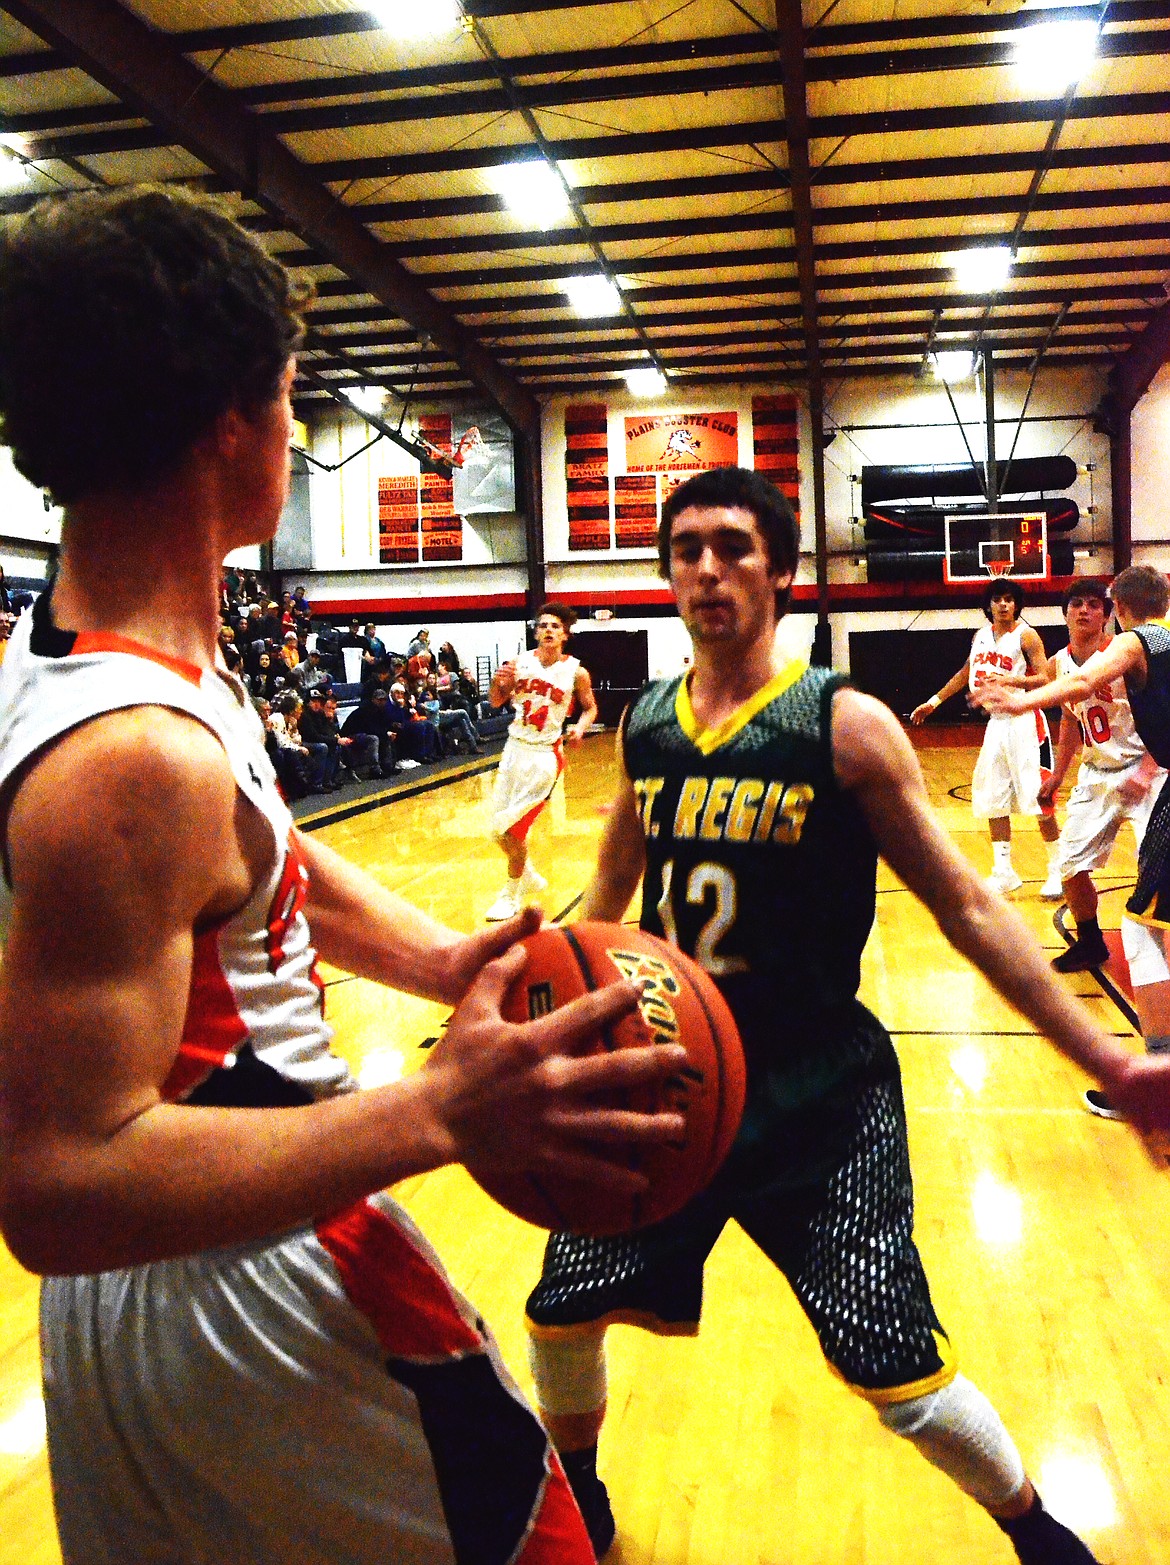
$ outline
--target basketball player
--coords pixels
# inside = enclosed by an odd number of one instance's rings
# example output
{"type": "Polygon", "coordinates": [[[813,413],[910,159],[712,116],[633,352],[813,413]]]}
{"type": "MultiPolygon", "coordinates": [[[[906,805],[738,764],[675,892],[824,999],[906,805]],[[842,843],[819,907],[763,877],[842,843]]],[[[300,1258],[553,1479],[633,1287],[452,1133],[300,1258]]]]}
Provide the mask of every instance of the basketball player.
{"type": "Polygon", "coordinates": [[[598,714],[589,672],[564,649],[577,616],[572,609],[556,602],[542,606],[535,625],[536,648],[502,664],[493,675],[488,698],[496,708],[512,701],[515,711],[498,769],[492,801],[492,830],[507,859],[508,880],[485,916],[489,922],[513,918],[526,900],[538,894],[548,884],[531,863],[527,847],[528,832],[548,801],[564,766],[563,744],[578,745],[598,714]],[[574,697],[581,709],[577,720],[565,730],[564,725],[574,697]]]}
{"type": "MultiPolygon", "coordinates": [[[[1011,859],[1011,814],[1038,815],[1040,835],[1049,846],[1048,873],[1040,894],[1054,900],[1063,894],[1055,856],[1059,830],[1050,798],[1041,803],[1039,792],[1043,776],[1052,769],[1051,741],[1042,711],[1025,721],[988,721],[972,780],[972,813],[987,820],[993,851],[993,868],[986,884],[1006,896],[1024,884],[1011,859]]],[[[1012,579],[992,579],[984,593],[983,612],[990,623],[976,631],[967,661],[936,694],[913,710],[910,722],[920,725],[946,700],[966,687],[973,704],[975,691],[990,677],[1025,683],[1042,681],[1048,661],[1038,632],[1020,619],[1025,598],[1020,584],[1012,579]]]]}
{"type": "MultiPolygon", "coordinates": [[[[1061,833],[1058,860],[1064,896],[1077,927],[1077,940],[1050,964],[1060,973],[1075,973],[1101,966],[1110,955],[1097,921],[1098,898],[1091,872],[1106,864],[1123,821],[1130,820],[1139,851],[1154,801],[1167,775],[1150,757],[1136,731],[1123,680],[1119,679],[1084,700],[1063,708],[1053,773],[1040,784],[1041,803],[1052,801],[1083,741],[1084,751],[1061,833]]],[[[1052,679],[1075,672],[1095,653],[1110,645],[1104,627],[1112,609],[1106,585],[1091,579],[1077,582],[1064,593],[1063,606],[1070,642],[1048,662],[1052,679]]],[[[1100,1095],[1090,1088],[1090,1105],[1100,1095]]]]}
{"type": "Polygon", "coordinates": [[[569,1057],[637,997],[610,989],[524,1028],[504,1025],[498,1008],[536,916],[467,939],[429,919],[295,829],[265,755],[262,730],[242,685],[216,662],[219,572],[228,551],[271,539],[289,492],[290,393],[304,301],[288,274],[218,209],[177,193],[135,188],[78,194],[38,206],[0,231],[0,417],[18,469],[65,506],[59,574],[15,632],[0,678],[0,790],[5,948],[0,977],[0,1226],[17,1260],[44,1275],[41,1318],[50,1466],[66,1565],[334,1564],[348,1562],[590,1561],[589,1540],[545,1435],[502,1368],[491,1336],[383,1186],[444,1164],[574,1169],[625,1189],[632,1175],[607,1157],[607,1141],[678,1136],[680,1120],[594,1108],[595,1078],[664,1075],[653,1048],[588,1060],[569,1057]],[[457,1006],[450,1028],[424,1069],[391,1086],[359,1093],[325,1026],[317,952],[354,973],[457,1006]]]}
{"type": "MultiPolygon", "coordinates": [[[[1138,735],[1156,765],[1170,768],[1170,621],[1166,619],[1170,596],[1166,577],[1151,566],[1133,566],[1119,573],[1111,588],[1120,635],[1055,680],[1028,691],[998,688],[981,692],[981,704],[1005,714],[1027,713],[1040,704],[1077,705],[1097,698],[1121,678],[1138,735]]],[[[1145,1045],[1150,1054],[1170,1059],[1170,973],[1166,945],[1170,921],[1170,789],[1164,783],[1155,799],[1139,849],[1137,882],[1121,922],[1122,941],[1145,1045]]],[[[1131,1117],[1114,1091],[1091,1089],[1085,1098],[1092,1111],[1105,1118],[1131,1117]]]]}
{"type": "Polygon", "coordinates": [[[758,474],[733,468],[702,472],[677,489],[662,508],[660,560],[695,648],[690,674],[650,685],[625,716],[620,737],[623,779],[580,917],[619,921],[642,878],[641,925],[694,955],[718,983],[740,1027],[748,1064],[748,1101],[736,1145],[712,1184],[674,1218],[611,1240],[552,1235],[527,1311],[537,1395],[601,1557],[615,1533],[607,1493],[596,1473],[596,1444],[606,1408],[605,1328],[616,1320],[674,1334],[698,1329],[704,1262],[725,1223],[733,1216],[789,1280],[832,1365],[890,1429],[906,1438],[990,1512],[1027,1565],[1082,1565],[1093,1558],[1077,1538],[1045,1512],[1009,1436],[987,1399],[957,1371],[953,1351],[935,1312],[912,1235],[913,1199],[897,1057],[885,1029],[856,1000],[861,954],[872,923],[879,852],[929,908],[950,940],[1044,1033],[1142,1115],[1170,1120],[1170,1061],[1134,1060],[1063,990],[1015,911],[986,888],[934,818],[914,753],[892,713],[830,672],[783,659],[775,640],[799,556],[797,525],[787,501],[758,474]]]}

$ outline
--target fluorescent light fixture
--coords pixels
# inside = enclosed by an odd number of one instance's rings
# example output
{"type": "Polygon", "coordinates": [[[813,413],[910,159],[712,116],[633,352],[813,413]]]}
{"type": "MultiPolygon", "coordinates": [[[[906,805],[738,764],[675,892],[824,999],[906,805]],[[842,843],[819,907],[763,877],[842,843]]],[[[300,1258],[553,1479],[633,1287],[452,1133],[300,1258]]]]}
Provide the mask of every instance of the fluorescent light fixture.
{"type": "Polygon", "coordinates": [[[359,412],[369,414],[380,415],[383,410],[386,397],[385,388],[378,386],[359,386],[345,388],[342,393],[346,400],[359,412]]]}
{"type": "Polygon", "coordinates": [[[930,359],[931,367],[937,378],[949,384],[953,384],[973,378],[975,364],[975,355],[969,348],[958,350],[947,350],[931,354],[930,359]]]}
{"type": "Polygon", "coordinates": [[[22,158],[6,148],[0,146],[0,190],[15,191],[25,189],[30,183],[29,173],[26,163],[22,158]]]}
{"type": "Polygon", "coordinates": [[[622,300],[620,290],[603,274],[597,273],[566,278],[561,285],[577,315],[583,318],[592,318],[615,315],[621,312],[622,300]]]}
{"type": "Polygon", "coordinates": [[[951,261],[958,284],[967,291],[974,293],[993,293],[1001,287],[1010,274],[1013,256],[1010,248],[1004,244],[967,249],[956,253],[951,261]]]}
{"type": "Polygon", "coordinates": [[[521,162],[499,166],[489,176],[496,190],[514,216],[526,225],[541,229],[547,229],[565,217],[569,210],[568,196],[557,172],[544,159],[530,159],[521,162]]]}
{"type": "Polygon", "coordinates": [[[633,396],[649,399],[660,396],[667,390],[667,382],[665,376],[656,368],[640,368],[626,371],[624,376],[627,387],[633,396]]]}
{"type": "Polygon", "coordinates": [[[1061,94],[1084,74],[1096,56],[1098,25],[1091,21],[1064,20],[1038,23],[1017,31],[1012,45],[1017,76],[1025,87],[1033,93],[1061,94]]]}
{"type": "Polygon", "coordinates": [[[408,40],[442,36],[454,30],[461,20],[462,12],[457,0],[365,0],[364,8],[380,22],[384,29],[398,39],[408,40]]]}

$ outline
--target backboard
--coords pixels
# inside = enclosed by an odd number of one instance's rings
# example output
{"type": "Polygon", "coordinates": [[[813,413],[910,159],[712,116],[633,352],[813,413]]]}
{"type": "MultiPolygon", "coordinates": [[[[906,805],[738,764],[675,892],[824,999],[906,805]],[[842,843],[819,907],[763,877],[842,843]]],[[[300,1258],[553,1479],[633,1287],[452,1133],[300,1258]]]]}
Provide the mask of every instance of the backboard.
{"type": "Polygon", "coordinates": [[[944,578],[948,583],[986,581],[990,575],[1006,574],[1020,580],[1047,580],[1050,575],[1050,562],[1047,545],[1047,517],[1043,511],[1013,511],[973,515],[969,513],[945,516],[944,578]]]}

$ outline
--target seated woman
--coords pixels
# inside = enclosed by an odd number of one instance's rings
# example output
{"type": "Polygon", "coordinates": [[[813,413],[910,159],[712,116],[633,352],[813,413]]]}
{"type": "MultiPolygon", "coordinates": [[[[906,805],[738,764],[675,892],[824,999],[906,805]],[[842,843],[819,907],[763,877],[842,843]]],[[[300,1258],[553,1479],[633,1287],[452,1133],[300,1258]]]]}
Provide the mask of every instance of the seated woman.
{"type": "Polygon", "coordinates": [[[474,724],[466,709],[461,705],[443,706],[438,687],[438,676],[433,671],[426,676],[421,706],[438,728],[441,742],[445,744],[449,740],[456,752],[461,741],[467,744],[474,753],[481,754],[483,750],[474,724]]]}
{"type": "Polygon", "coordinates": [[[395,745],[402,764],[433,761],[439,757],[440,747],[438,729],[434,723],[413,709],[408,700],[406,688],[402,681],[392,683],[388,715],[388,721],[393,732],[395,745]]]}

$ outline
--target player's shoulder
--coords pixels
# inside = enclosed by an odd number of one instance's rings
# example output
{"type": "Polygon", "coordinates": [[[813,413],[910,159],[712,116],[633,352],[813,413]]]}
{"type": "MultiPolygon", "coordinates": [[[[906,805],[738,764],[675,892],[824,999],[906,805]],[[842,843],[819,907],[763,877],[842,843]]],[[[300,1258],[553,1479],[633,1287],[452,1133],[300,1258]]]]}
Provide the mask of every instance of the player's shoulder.
{"type": "Polygon", "coordinates": [[[207,845],[233,829],[235,785],[228,759],[217,739],[197,720],[167,707],[143,705],[106,712],[64,733],[32,760],[11,789],[9,830],[52,845],[57,853],[67,854],[105,842],[132,855],[144,845],[152,853],[158,840],[207,845]]]}

